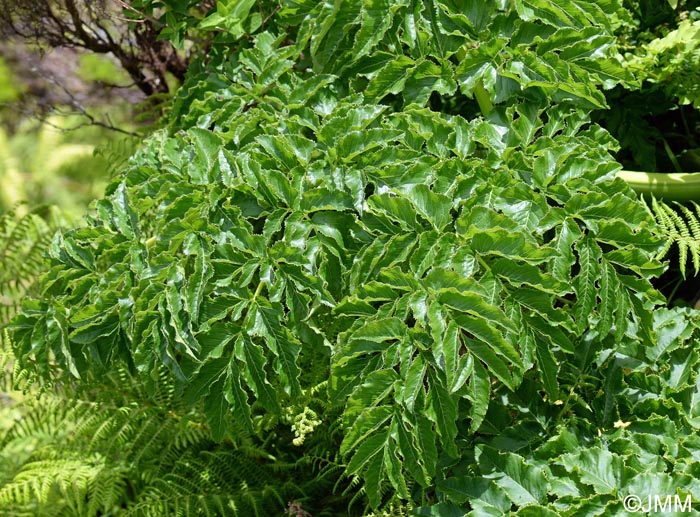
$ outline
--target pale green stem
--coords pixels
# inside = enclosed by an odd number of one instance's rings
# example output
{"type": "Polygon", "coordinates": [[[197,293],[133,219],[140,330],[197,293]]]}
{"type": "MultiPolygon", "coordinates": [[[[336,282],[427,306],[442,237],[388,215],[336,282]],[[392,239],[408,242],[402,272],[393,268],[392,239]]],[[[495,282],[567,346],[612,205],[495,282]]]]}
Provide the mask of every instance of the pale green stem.
{"type": "Polygon", "coordinates": [[[484,88],[483,80],[479,80],[475,86],[473,92],[478,103],[483,116],[485,117],[489,114],[493,107],[488,91],[484,88]]]}

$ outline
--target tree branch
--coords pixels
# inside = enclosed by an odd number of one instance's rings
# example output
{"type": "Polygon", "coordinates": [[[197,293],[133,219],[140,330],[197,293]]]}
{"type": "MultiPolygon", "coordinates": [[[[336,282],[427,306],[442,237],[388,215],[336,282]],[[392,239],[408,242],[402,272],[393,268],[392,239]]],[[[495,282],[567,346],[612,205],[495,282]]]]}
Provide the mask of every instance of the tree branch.
{"type": "MultiPolygon", "coordinates": [[[[79,124],[70,128],[61,128],[66,131],[71,131],[92,125],[127,135],[137,137],[143,136],[138,133],[121,128],[112,124],[108,117],[107,122],[98,119],[92,114],[86,108],[67,87],[58,81],[53,77],[47,77],[48,81],[63,91],[68,98],[67,104],[76,111],[65,115],[78,115],[86,118],[88,122],[79,124]]],[[[52,111],[60,113],[60,109],[54,108],[52,111]]],[[[52,124],[44,118],[45,123],[52,124]]]]}
{"type": "Polygon", "coordinates": [[[124,18],[124,20],[131,22],[140,23],[144,23],[148,21],[155,25],[156,27],[161,28],[165,26],[165,25],[157,19],[143,12],[138,10],[123,0],[116,0],[122,7],[137,14],[143,18],[140,20],[124,18]]]}

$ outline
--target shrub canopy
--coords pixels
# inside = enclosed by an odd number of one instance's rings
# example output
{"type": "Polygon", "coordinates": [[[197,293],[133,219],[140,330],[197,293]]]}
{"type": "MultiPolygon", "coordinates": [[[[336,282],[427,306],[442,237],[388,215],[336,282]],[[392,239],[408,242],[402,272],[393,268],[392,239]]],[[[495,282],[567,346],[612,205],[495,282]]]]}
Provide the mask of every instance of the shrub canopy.
{"type": "MultiPolygon", "coordinates": [[[[238,425],[258,434],[287,408],[316,404],[325,426],[340,418],[347,475],[360,474],[371,506],[380,506],[387,486],[404,500],[479,507],[478,499],[460,489],[477,483],[463,469],[475,461],[488,481],[489,468],[518,477],[519,491],[497,483],[498,503],[545,505],[556,475],[524,460],[503,444],[502,453],[482,439],[512,426],[541,444],[564,417],[586,414],[585,429],[611,429],[620,416],[615,396],[579,406],[582,375],[598,367],[607,373],[596,382],[618,386],[621,357],[657,343],[653,309],[664,301],[648,281],[664,269],[654,257],[659,248],[649,214],[626,185],[614,177],[616,142],[587,116],[590,109],[606,107],[603,89],[635,80],[618,62],[613,32],[625,15],[616,1],[346,1],[333,3],[283,2],[281,9],[263,1],[263,17],[254,9],[216,14],[230,25],[208,20],[222,31],[210,54],[196,65],[176,97],[168,127],[150,137],[87,217],[85,226],[57,236],[51,249],[52,267],[42,280],[42,296],[26,302],[12,329],[22,363],[48,376],[62,375],[51,367],[53,359],[75,378],[92,379],[121,363],[147,382],[166,364],[189,403],[203,403],[213,437],[220,440],[238,425]]],[[[595,491],[581,473],[580,487],[595,491]]]]}

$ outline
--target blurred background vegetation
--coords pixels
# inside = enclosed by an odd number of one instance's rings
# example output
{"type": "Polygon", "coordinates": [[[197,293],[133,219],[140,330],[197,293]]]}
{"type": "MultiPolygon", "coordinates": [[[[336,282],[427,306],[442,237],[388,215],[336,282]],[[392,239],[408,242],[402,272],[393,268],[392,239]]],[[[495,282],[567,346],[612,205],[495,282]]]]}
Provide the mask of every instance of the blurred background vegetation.
{"type": "MultiPolygon", "coordinates": [[[[176,44],[160,36],[164,24],[140,3],[111,0],[43,0],[35,2],[0,1],[0,214],[24,200],[31,206],[42,204],[55,205],[74,223],[90,202],[100,196],[107,180],[121,162],[134,152],[138,142],[156,127],[171,96],[184,78],[192,56],[201,54],[208,43],[207,38],[198,38],[196,43],[180,39],[176,44]]],[[[194,10],[211,9],[211,2],[184,2],[194,10]]]]}
{"type": "MultiPolygon", "coordinates": [[[[139,97],[132,92],[127,95],[99,96],[86,103],[80,97],[87,96],[107,78],[113,79],[126,75],[105,56],[75,53],[65,56],[56,65],[48,61],[43,64],[54,69],[53,73],[44,71],[43,81],[48,82],[43,87],[38,85],[36,77],[18,72],[4,59],[0,60],[0,212],[7,211],[21,202],[27,202],[29,206],[56,205],[68,220],[76,222],[91,200],[99,197],[107,181],[118,165],[134,151],[138,140],[138,131],[144,127],[135,122],[134,106],[131,102],[139,97]],[[72,92],[66,84],[78,85],[72,92]]],[[[33,57],[41,62],[40,56],[33,57]]]]}
{"type": "Polygon", "coordinates": [[[610,109],[593,112],[593,120],[607,129],[618,141],[621,148],[616,158],[625,169],[650,172],[700,172],[700,0],[623,0],[627,17],[617,31],[618,43],[624,57],[624,63],[641,83],[641,88],[631,90],[619,86],[605,93],[610,109]]]}
{"type": "MultiPolygon", "coordinates": [[[[64,40],[47,38],[52,32],[44,30],[36,34],[21,33],[25,27],[41,27],[32,23],[31,16],[39,14],[37,6],[50,7],[61,13],[64,21],[69,19],[65,7],[77,6],[72,0],[62,1],[18,3],[0,1],[0,177],[0,515],[84,514],[83,510],[66,508],[66,503],[53,488],[46,493],[52,504],[8,508],[8,488],[42,483],[45,476],[26,473],[49,457],[79,457],[72,463],[66,463],[61,475],[70,480],[93,479],[101,472],[115,472],[122,468],[103,459],[103,469],[95,468],[94,459],[105,456],[108,439],[94,445],[101,451],[78,452],[79,447],[71,442],[78,421],[84,426],[95,408],[90,409],[91,399],[115,391],[113,387],[82,397],[68,389],[50,390],[36,386],[14,367],[9,344],[3,328],[16,311],[21,300],[33,292],[36,277],[43,271],[47,252],[54,233],[62,228],[77,225],[92,201],[100,197],[109,179],[137,148],[142,137],[157,126],[160,105],[167,100],[169,89],[177,86],[178,79],[167,73],[166,84],[157,91],[149,90],[147,82],[155,80],[155,74],[146,74],[141,88],[112,51],[99,52],[76,43],[68,31],[64,40]]],[[[171,424],[151,410],[149,425],[156,423],[161,427],[171,424]]],[[[115,19],[113,30],[129,35],[127,23],[115,19]]],[[[103,506],[119,505],[119,500],[103,499],[103,506]]],[[[124,480],[135,473],[124,473],[111,478],[124,480]]],[[[161,453],[168,445],[168,440],[157,442],[161,453]]],[[[118,417],[115,408],[106,419],[118,417]]],[[[82,3],[80,13],[88,12],[82,3]]],[[[113,401],[119,409],[122,401],[113,401]]],[[[131,429],[143,429],[140,423],[131,429]]]]}

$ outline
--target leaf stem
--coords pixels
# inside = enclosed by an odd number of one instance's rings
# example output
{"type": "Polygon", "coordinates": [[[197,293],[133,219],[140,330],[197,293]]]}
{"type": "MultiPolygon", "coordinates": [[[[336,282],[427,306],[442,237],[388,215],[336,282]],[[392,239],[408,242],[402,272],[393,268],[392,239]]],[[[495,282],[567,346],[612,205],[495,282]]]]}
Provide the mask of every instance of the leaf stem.
{"type": "Polygon", "coordinates": [[[665,138],[661,138],[662,142],[667,155],[672,163],[677,172],[684,172],[678,161],[670,146],[665,138]]]}
{"type": "Polygon", "coordinates": [[[624,180],[633,189],[640,194],[654,194],[657,198],[661,197],[665,200],[681,201],[696,200],[700,199],[700,174],[696,173],[656,173],[621,170],[616,173],[616,176],[624,180]]]}
{"type": "Polygon", "coordinates": [[[683,106],[679,106],[679,111],[684,127],[686,133],[686,137],[690,144],[691,148],[697,148],[698,146],[697,142],[696,142],[690,129],[684,112],[683,106]]]}
{"type": "Polygon", "coordinates": [[[258,284],[255,292],[253,296],[252,301],[256,301],[257,298],[260,293],[261,293],[262,289],[264,283],[263,283],[261,279],[258,284]]]}
{"type": "Polygon", "coordinates": [[[482,79],[480,79],[475,86],[473,92],[478,103],[483,116],[487,117],[490,112],[493,108],[493,103],[492,103],[488,92],[485,88],[482,79]]]}

